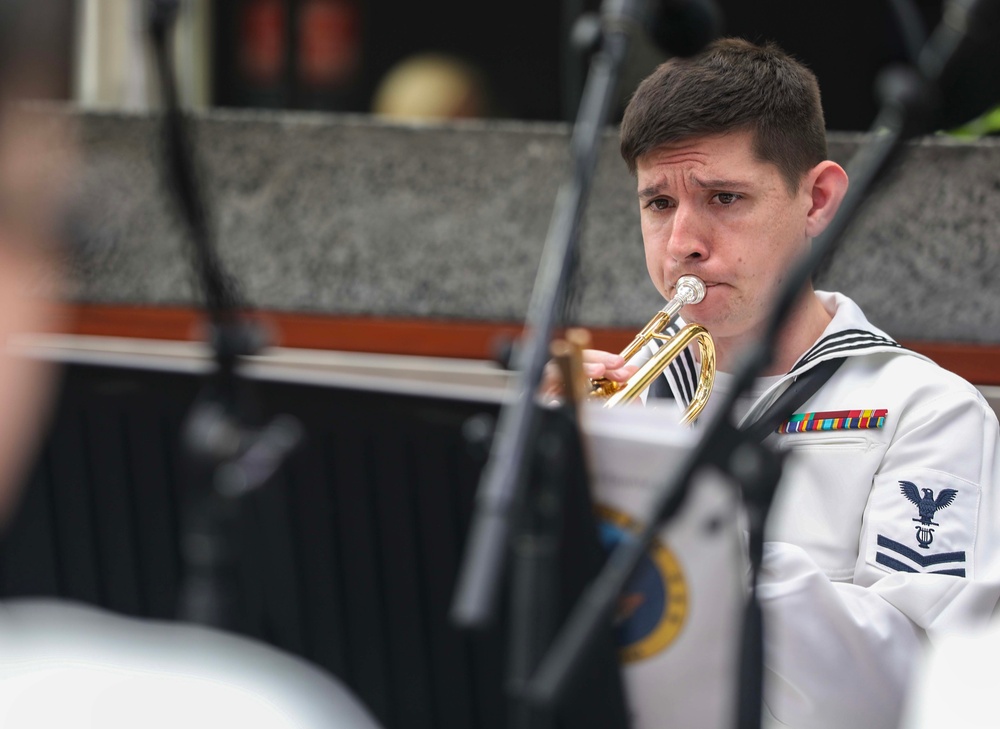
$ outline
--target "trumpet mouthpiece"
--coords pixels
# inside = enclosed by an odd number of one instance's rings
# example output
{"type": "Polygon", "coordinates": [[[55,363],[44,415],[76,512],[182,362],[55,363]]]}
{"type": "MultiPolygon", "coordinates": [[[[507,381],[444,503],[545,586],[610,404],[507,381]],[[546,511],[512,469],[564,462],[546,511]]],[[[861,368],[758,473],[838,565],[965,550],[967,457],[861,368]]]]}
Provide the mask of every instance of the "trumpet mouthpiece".
{"type": "Polygon", "coordinates": [[[706,291],[704,283],[698,278],[692,275],[686,275],[679,278],[675,285],[675,299],[680,299],[684,305],[699,303],[704,298],[706,291]]]}

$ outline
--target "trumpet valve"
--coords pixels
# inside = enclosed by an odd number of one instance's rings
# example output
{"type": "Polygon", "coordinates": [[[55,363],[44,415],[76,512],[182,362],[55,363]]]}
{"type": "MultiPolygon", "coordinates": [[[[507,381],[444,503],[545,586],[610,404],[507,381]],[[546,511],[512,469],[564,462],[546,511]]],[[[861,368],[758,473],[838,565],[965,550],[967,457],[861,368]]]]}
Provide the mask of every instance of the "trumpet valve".
{"type": "Polygon", "coordinates": [[[596,398],[608,398],[622,388],[622,384],[605,378],[590,379],[591,390],[590,396],[596,398]]]}

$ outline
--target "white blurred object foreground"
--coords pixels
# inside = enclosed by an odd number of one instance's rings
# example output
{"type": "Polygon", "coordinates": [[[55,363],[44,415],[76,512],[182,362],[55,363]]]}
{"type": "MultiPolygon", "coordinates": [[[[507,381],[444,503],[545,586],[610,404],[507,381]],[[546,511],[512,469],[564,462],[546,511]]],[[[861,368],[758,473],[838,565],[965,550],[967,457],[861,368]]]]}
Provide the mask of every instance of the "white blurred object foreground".
{"type": "Polygon", "coordinates": [[[33,727],[168,728],[237,727],[363,729],[378,729],[378,725],[361,703],[335,678],[312,664],[252,639],[207,628],[180,623],[132,619],[74,603],[37,599],[17,599],[0,604],[0,726],[10,729],[33,727]]]}
{"type": "Polygon", "coordinates": [[[1000,673],[997,667],[997,655],[1000,650],[1000,624],[995,624],[987,629],[954,634],[941,639],[927,650],[917,668],[909,690],[905,712],[899,729],[938,729],[942,727],[960,727],[964,729],[995,729],[1000,726],[1000,709],[997,705],[996,694],[1000,673]]]}

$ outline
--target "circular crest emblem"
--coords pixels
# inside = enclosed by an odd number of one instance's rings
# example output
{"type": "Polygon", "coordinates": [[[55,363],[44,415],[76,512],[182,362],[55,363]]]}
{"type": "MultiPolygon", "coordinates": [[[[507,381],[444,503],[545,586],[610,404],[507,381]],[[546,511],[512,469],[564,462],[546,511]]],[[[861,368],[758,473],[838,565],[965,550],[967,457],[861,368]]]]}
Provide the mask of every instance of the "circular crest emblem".
{"type": "MultiPolygon", "coordinates": [[[[688,611],[688,590],[684,576],[676,557],[659,539],[655,539],[619,599],[614,620],[620,648],[620,660],[626,664],[648,658],[662,651],[674,641],[684,625],[688,611]]],[[[605,549],[611,551],[621,543],[634,538],[639,526],[629,515],[603,505],[596,505],[600,538],[605,549]]]]}

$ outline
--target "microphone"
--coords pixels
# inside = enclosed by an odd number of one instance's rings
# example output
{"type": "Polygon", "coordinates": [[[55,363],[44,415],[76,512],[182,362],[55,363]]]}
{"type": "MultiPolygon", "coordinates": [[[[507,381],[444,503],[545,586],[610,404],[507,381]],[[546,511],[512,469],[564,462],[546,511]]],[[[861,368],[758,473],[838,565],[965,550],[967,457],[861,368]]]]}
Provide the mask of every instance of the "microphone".
{"type": "MultiPolygon", "coordinates": [[[[640,29],[657,48],[670,55],[685,57],[695,55],[719,35],[722,27],[722,14],[714,0],[606,0],[602,5],[599,24],[607,31],[640,29]]],[[[581,46],[591,45],[599,33],[596,28],[588,28],[580,33],[593,38],[579,42],[581,46]]]]}
{"type": "Polygon", "coordinates": [[[649,38],[659,48],[672,56],[689,57],[695,55],[721,34],[723,26],[723,15],[714,0],[654,0],[651,15],[647,25],[649,38]]]}

